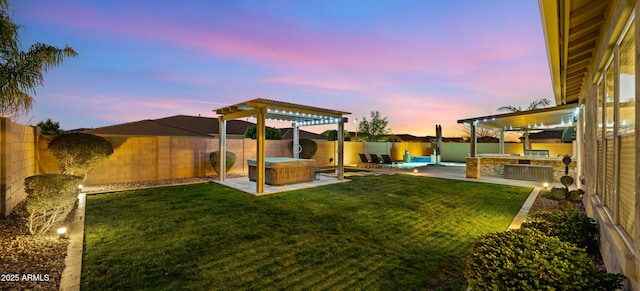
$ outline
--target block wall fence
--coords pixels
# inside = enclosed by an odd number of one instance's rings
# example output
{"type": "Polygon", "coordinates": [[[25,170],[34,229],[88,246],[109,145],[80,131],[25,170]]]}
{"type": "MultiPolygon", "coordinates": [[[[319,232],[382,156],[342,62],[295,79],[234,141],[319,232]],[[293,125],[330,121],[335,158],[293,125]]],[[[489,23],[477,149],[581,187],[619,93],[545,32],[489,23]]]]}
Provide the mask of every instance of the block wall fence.
{"type": "Polygon", "coordinates": [[[0,117],[0,217],[5,217],[10,214],[15,206],[26,198],[26,194],[24,190],[24,178],[37,174],[37,155],[38,151],[36,147],[40,135],[37,127],[27,126],[12,122],[10,118],[0,117]]]}
{"type": "MultiPolygon", "coordinates": [[[[100,135],[109,141],[114,147],[114,153],[104,162],[90,172],[85,182],[87,186],[106,184],[164,180],[177,178],[208,177],[217,176],[209,160],[209,154],[219,148],[218,138],[193,137],[100,135]]],[[[48,145],[54,137],[40,135],[37,127],[27,126],[11,122],[9,118],[0,118],[2,133],[0,137],[0,176],[2,180],[0,198],[0,215],[5,216],[11,213],[12,209],[26,197],[23,184],[24,178],[37,174],[60,173],[55,158],[48,152],[48,145]]],[[[358,154],[389,154],[393,160],[402,160],[406,150],[413,156],[428,156],[434,153],[435,143],[405,142],[344,142],[344,165],[349,166],[356,166],[360,160],[358,154]]],[[[227,150],[236,153],[236,161],[229,174],[248,175],[247,159],[256,158],[256,141],[251,139],[227,139],[227,150]]],[[[314,157],[317,167],[330,167],[337,166],[337,141],[315,140],[319,148],[314,157]]],[[[442,161],[457,162],[464,162],[469,153],[470,143],[442,143],[442,161]]],[[[292,157],[291,140],[266,140],[266,157],[292,157]]],[[[551,156],[572,154],[572,144],[557,144],[533,144],[533,149],[549,149],[551,156]]],[[[479,143],[477,148],[479,153],[498,153],[500,145],[479,143]]],[[[506,143],[505,153],[523,154],[522,143],[506,143]]]]}

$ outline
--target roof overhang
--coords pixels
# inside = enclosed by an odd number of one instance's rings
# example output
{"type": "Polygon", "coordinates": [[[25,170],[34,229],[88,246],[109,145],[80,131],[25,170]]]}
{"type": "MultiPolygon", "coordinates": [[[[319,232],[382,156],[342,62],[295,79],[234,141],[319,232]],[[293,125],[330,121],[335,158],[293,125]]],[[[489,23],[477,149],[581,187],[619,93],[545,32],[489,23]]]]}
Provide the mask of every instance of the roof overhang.
{"type": "Polygon", "coordinates": [[[597,50],[601,36],[601,30],[605,19],[607,7],[612,1],[604,0],[569,0],[565,1],[549,0],[539,0],[539,6],[548,55],[548,59],[550,68],[556,104],[565,104],[578,102],[588,80],[589,74],[596,61],[597,50]]]}
{"type": "Polygon", "coordinates": [[[281,121],[288,121],[301,126],[330,124],[334,124],[340,122],[348,122],[343,116],[352,113],[335,110],[315,107],[278,101],[259,98],[220,108],[214,110],[214,112],[226,120],[230,120],[240,118],[257,116],[257,110],[261,108],[266,108],[266,119],[281,121]]]}
{"type": "Polygon", "coordinates": [[[470,124],[477,122],[478,126],[483,128],[500,131],[542,130],[561,127],[574,126],[579,109],[577,104],[567,104],[562,106],[551,107],[534,110],[524,111],[495,115],[484,116],[458,120],[457,123],[464,124],[470,124]]]}

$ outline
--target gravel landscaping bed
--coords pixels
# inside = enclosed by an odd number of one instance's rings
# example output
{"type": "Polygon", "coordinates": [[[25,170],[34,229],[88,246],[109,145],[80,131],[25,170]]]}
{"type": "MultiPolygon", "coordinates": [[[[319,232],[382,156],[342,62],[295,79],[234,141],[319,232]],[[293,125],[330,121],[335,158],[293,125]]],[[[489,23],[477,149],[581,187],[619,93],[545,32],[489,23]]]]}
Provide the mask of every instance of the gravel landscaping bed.
{"type": "Polygon", "coordinates": [[[4,219],[0,219],[0,256],[0,290],[58,290],[61,276],[65,266],[64,262],[69,241],[59,239],[54,227],[49,235],[41,236],[31,236],[26,225],[26,218],[28,214],[25,207],[26,203],[22,202],[15,207],[13,213],[4,219]]]}

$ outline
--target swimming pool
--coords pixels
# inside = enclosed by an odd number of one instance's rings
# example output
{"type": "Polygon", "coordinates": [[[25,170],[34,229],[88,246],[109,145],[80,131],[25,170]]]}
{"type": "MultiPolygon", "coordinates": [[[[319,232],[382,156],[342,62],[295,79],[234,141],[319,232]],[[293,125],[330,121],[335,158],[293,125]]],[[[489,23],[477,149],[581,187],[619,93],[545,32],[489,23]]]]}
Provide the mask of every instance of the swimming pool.
{"type": "MultiPolygon", "coordinates": [[[[426,166],[430,164],[437,164],[434,162],[432,162],[431,156],[412,156],[411,158],[411,162],[400,163],[398,164],[398,168],[406,169],[410,169],[420,167],[426,166]]],[[[463,167],[467,165],[465,163],[451,162],[441,162],[438,164],[446,166],[459,166],[463,167]]]]}

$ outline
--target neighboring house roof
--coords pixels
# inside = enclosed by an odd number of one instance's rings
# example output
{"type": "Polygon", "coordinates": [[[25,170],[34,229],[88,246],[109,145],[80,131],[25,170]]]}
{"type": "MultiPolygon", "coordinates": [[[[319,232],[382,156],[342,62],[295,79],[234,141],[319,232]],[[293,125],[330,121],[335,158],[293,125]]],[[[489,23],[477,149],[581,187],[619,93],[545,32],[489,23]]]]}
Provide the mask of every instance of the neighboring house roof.
{"type": "MultiPolygon", "coordinates": [[[[219,126],[217,118],[180,115],[173,116],[152,120],[144,120],[91,129],[85,130],[83,132],[95,134],[132,135],[165,136],[208,136],[217,135],[219,130],[219,126]]],[[[227,134],[234,135],[243,135],[247,127],[255,125],[252,123],[240,120],[231,120],[227,122],[227,134]]]]}
{"type": "MultiPolygon", "coordinates": [[[[317,139],[326,140],[327,136],[299,129],[299,138],[302,139],[317,139]]],[[[293,139],[293,128],[281,128],[280,130],[282,137],[282,139],[293,139]]]]}
{"type": "Polygon", "coordinates": [[[477,142],[482,143],[499,143],[500,141],[500,139],[495,137],[489,136],[485,136],[477,138],[477,142]]]}
{"type": "MultiPolygon", "coordinates": [[[[181,128],[184,128],[211,135],[219,133],[219,123],[217,118],[181,115],[176,115],[155,120],[157,121],[166,124],[181,128]]],[[[240,135],[244,135],[247,127],[251,126],[255,126],[255,124],[247,121],[239,120],[228,120],[226,130],[227,134],[240,135]]]]}
{"type": "Polygon", "coordinates": [[[396,141],[404,141],[406,142],[411,141],[415,141],[424,142],[424,138],[423,138],[408,134],[396,134],[388,137],[396,141]]]}
{"type": "Polygon", "coordinates": [[[462,137],[443,137],[442,140],[444,142],[460,142],[458,143],[464,142],[464,138],[462,137]]]}
{"type": "MultiPolygon", "coordinates": [[[[546,130],[534,133],[530,133],[529,138],[531,140],[547,140],[553,142],[565,142],[565,143],[574,141],[576,138],[576,134],[575,127],[567,127],[563,128],[549,130],[546,130]]],[[[520,137],[521,141],[525,137],[520,137]]]]}

